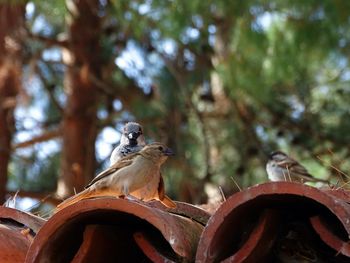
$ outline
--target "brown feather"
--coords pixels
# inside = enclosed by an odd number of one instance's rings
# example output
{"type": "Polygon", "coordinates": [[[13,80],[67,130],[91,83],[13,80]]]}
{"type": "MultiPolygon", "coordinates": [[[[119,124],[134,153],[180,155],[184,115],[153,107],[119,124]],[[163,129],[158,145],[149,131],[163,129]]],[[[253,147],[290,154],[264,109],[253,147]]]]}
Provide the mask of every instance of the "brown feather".
{"type": "Polygon", "coordinates": [[[315,182],[319,182],[328,183],[328,181],[323,179],[313,177],[307,170],[304,166],[300,165],[297,161],[290,157],[287,157],[286,159],[277,163],[278,166],[280,167],[288,170],[290,174],[298,174],[299,177],[305,181],[315,182]]]}
{"type": "Polygon", "coordinates": [[[57,210],[60,210],[77,202],[83,199],[100,196],[114,196],[118,197],[122,195],[126,195],[130,194],[142,200],[146,201],[155,199],[160,201],[165,205],[171,207],[176,207],[175,203],[171,201],[169,197],[165,196],[164,189],[164,183],[159,170],[162,164],[172,152],[165,146],[159,143],[154,143],[146,146],[139,152],[131,154],[119,160],[109,168],[99,174],[88,184],[86,189],[80,193],[68,199],[57,206],[57,210]]]}
{"type": "Polygon", "coordinates": [[[160,173],[159,177],[159,181],[157,189],[149,188],[142,188],[132,192],[132,193],[129,194],[139,199],[144,201],[157,200],[167,207],[171,208],[175,208],[177,206],[176,205],[169,197],[165,195],[165,191],[164,182],[162,175],[160,173]]]}
{"type": "Polygon", "coordinates": [[[107,189],[97,190],[99,191],[87,189],[67,199],[61,203],[57,205],[56,212],[74,204],[82,200],[87,199],[98,197],[103,197],[110,196],[119,197],[121,196],[120,192],[116,192],[110,189],[106,188],[107,189]]]}
{"type": "Polygon", "coordinates": [[[65,200],[61,203],[57,205],[56,210],[56,212],[64,208],[74,204],[75,203],[79,201],[90,197],[93,195],[93,191],[92,191],[89,189],[85,189],[85,190],[65,200]]]}
{"type": "Polygon", "coordinates": [[[139,155],[139,153],[134,153],[124,157],[117,162],[115,163],[107,169],[98,174],[85,188],[88,188],[95,183],[103,178],[104,178],[112,174],[116,171],[122,168],[132,164],[134,156],[139,155]]]}
{"type": "Polygon", "coordinates": [[[167,207],[171,208],[175,208],[176,206],[176,204],[166,195],[165,194],[165,190],[163,178],[161,174],[160,175],[160,180],[157,193],[158,193],[158,199],[161,203],[167,207]]]}
{"type": "Polygon", "coordinates": [[[162,200],[164,198],[165,194],[165,190],[164,181],[161,173],[160,175],[160,179],[158,187],[158,189],[157,193],[158,193],[159,200],[162,200]]]}
{"type": "Polygon", "coordinates": [[[158,200],[164,205],[169,208],[176,208],[176,203],[171,200],[167,195],[164,195],[163,199],[158,200]]]}

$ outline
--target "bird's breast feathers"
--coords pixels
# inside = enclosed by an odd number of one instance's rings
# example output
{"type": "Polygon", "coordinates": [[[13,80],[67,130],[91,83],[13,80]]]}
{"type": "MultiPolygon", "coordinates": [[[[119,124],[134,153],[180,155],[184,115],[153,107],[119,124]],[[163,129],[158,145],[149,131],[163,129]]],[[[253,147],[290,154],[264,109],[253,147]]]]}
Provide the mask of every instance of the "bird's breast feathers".
{"type": "Polygon", "coordinates": [[[131,165],[122,168],[116,171],[107,179],[109,184],[113,187],[119,188],[123,186],[127,186],[130,192],[138,189],[142,187],[148,183],[157,172],[159,173],[159,167],[149,160],[145,158],[138,154],[134,159],[131,165]]]}
{"type": "Polygon", "coordinates": [[[114,149],[111,155],[110,161],[111,165],[118,161],[120,159],[130,154],[138,152],[144,147],[141,145],[132,146],[128,145],[120,145],[114,149]]]}
{"type": "Polygon", "coordinates": [[[275,163],[271,163],[269,162],[266,166],[266,171],[267,169],[268,176],[271,181],[283,181],[287,179],[285,178],[288,172],[287,170],[279,166],[275,163]]]}

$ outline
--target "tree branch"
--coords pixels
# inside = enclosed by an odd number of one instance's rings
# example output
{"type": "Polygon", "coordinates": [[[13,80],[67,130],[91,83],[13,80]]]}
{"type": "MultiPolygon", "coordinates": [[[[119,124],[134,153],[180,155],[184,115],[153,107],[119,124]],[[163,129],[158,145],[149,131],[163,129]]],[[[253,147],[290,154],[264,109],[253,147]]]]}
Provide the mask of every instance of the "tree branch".
{"type": "MultiPolygon", "coordinates": [[[[119,88],[115,87],[115,84],[100,79],[94,75],[88,75],[89,80],[95,85],[98,90],[107,96],[120,99],[124,107],[124,108],[131,109],[134,101],[146,101],[152,97],[152,91],[150,94],[146,94],[136,85],[128,78],[126,78],[129,82],[126,87],[122,86],[119,88]]],[[[80,67],[68,65],[62,61],[53,61],[45,60],[46,63],[59,64],[64,65],[70,69],[76,71],[80,70],[80,67]]]]}
{"type": "Polygon", "coordinates": [[[59,111],[61,113],[63,113],[63,110],[60,104],[57,100],[54,94],[53,95],[53,91],[55,87],[56,86],[52,83],[48,83],[50,82],[45,78],[43,73],[39,66],[38,68],[37,66],[37,73],[39,76],[43,84],[43,85],[49,96],[51,101],[56,107],[59,111]]]}
{"type": "Polygon", "coordinates": [[[50,140],[61,136],[62,135],[62,131],[59,127],[59,129],[48,131],[44,132],[44,133],[34,137],[26,141],[18,143],[12,146],[12,149],[15,150],[15,149],[28,147],[36,143],[38,143],[50,140]]]}
{"type": "Polygon", "coordinates": [[[204,151],[205,167],[203,183],[210,182],[212,174],[211,171],[211,160],[209,140],[208,132],[202,115],[192,101],[192,94],[188,91],[185,88],[187,80],[187,72],[178,67],[175,61],[172,61],[162,54],[159,55],[163,58],[165,64],[169,71],[173,76],[178,84],[181,91],[185,99],[188,106],[193,112],[196,117],[201,128],[202,134],[202,139],[204,151]]]}
{"type": "Polygon", "coordinates": [[[68,42],[67,40],[59,40],[57,39],[34,34],[28,30],[27,29],[28,37],[31,38],[33,40],[37,40],[37,41],[45,43],[47,47],[54,46],[58,46],[67,48],[69,47],[68,42]]]}

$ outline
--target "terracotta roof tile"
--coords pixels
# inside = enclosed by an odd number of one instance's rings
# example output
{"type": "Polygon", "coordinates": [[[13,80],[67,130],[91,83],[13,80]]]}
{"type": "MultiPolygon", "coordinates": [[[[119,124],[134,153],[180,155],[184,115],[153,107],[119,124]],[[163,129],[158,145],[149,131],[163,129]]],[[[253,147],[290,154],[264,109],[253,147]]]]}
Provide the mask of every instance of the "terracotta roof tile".
{"type": "Polygon", "coordinates": [[[215,262],[219,261],[236,262],[248,262],[281,261],[286,259],[297,262],[304,260],[327,262],[349,262],[350,208],[346,193],[339,194],[336,190],[322,190],[298,183],[286,182],[274,182],[253,186],[228,198],[210,219],[201,237],[197,252],[196,261],[201,262],[215,262]]]}
{"type": "Polygon", "coordinates": [[[22,262],[26,253],[26,262],[141,262],[298,262],[350,262],[350,193],[344,189],[316,188],[298,183],[286,182],[273,182],[254,186],[233,195],[224,202],[211,217],[206,211],[190,204],[177,202],[177,209],[167,209],[158,202],[145,203],[140,201],[120,199],[109,197],[83,200],[58,212],[46,222],[38,218],[16,210],[7,208],[0,208],[1,225],[0,230],[0,261],[5,262],[4,258],[13,257],[11,262],[22,262]]]}
{"type": "Polygon", "coordinates": [[[18,262],[23,263],[28,249],[36,233],[45,221],[35,216],[10,208],[0,206],[0,262],[3,263],[9,262],[14,263],[18,262]]]}
{"type": "Polygon", "coordinates": [[[205,225],[202,220],[210,217],[202,210],[186,204],[179,203],[177,209],[169,210],[159,207],[153,202],[149,203],[113,198],[95,198],[81,201],[60,211],[54,215],[50,219],[42,228],[36,237],[28,252],[26,262],[40,262],[44,259],[52,262],[83,262],[104,255],[107,259],[102,262],[111,262],[127,260],[129,262],[139,262],[143,260],[160,259],[165,258],[171,261],[194,261],[196,251],[200,235],[205,225]]]}

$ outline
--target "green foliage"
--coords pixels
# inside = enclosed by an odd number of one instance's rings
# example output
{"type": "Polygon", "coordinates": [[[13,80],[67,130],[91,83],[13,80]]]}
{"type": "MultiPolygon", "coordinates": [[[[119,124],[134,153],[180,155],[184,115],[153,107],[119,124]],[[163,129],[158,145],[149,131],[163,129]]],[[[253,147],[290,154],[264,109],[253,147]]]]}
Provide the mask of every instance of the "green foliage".
{"type": "Polygon", "coordinates": [[[0,0],[0,4],[13,5],[24,4],[28,1],[26,0],[0,0]]]}
{"type": "MultiPolygon", "coordinates": [[[[59,167],[60,155],[58,152],[52,153],[44,158],[41,158],[38,156],[36,151],[32,151],[30,155],[25,159],[14,158],[13,165],[10,166],[10,178],[8,188],[15,191],[15,190],[20,189],[29,191],[40,192],[40,191],[47,192],[55,190],[58,174],[57,167],[59,167]]],[[[40,144],[35,148],[40,149],[40,144]]]]}
{"type": "Polygon", "coordinates": [[[35,8],[34,19],[38,16],[43,16],[49,23],[53,28],[57,28],[56,34],[60,32],[64,26],[65,20],[67,14],[66,1],[62,0],[53,0],[47,1],[35,0],[31,2],[35,4],[35,8]]]}

